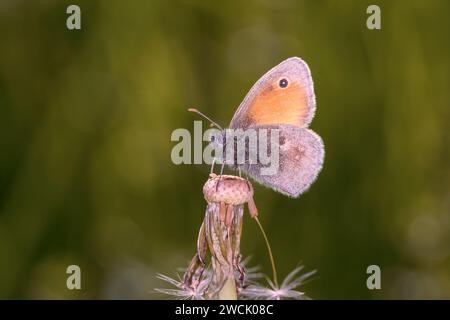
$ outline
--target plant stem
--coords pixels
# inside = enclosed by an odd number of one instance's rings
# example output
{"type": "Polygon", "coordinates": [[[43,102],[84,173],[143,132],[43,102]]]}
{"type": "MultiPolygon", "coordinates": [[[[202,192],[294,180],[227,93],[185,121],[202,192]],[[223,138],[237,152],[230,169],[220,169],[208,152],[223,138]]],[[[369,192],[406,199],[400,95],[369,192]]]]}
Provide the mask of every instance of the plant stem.
{"type": "Polygon", "coordinates": [[[219,300],[237,300],[237,293],[236,288],[235,281],[234,277],[228,277],[223,287],[220,291],[218,295],[219,300]]]}
{"type": "Polygon", "coordinates": [[[274,258],[272,252],[268,238],[257,216],[254,217],[262,233],[268,250],[270,261],[272,266],[273,276],[273,281],[277,289],[278,287],[279,289],[277,275],[274,258]]]}

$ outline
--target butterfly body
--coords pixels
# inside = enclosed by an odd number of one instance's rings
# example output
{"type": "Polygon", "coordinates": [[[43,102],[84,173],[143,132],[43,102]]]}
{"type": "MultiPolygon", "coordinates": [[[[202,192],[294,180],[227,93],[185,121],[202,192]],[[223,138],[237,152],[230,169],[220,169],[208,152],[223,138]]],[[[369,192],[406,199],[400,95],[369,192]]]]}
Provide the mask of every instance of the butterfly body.
{"type": "Polygon", "coordinates": [[[314,116],[316,108],[316,103],[310,69],[301,58],[293,57],[285,60],[270,70],[255,83],[238,108],[230,123],[229,128],[222,131],[220,136],[214,143],[226,152],[225,147],[232,145],[233,156],[225,162],[232,168],[241,170],[258,182],[279,192],[292,197],[297,197],[310,187],[316,178],[322,167],[324,156],[324,148],[322,140],[317,134],[308,127],[314,116]],[[273,165],[262,161],[264,154],[277,160],[276,170],[266,170],[273,165]],[[243,142],[244,147],[238,150],[238,142],[243,142]],[[237,161],[241,152],[245,161],[237,161]]]}

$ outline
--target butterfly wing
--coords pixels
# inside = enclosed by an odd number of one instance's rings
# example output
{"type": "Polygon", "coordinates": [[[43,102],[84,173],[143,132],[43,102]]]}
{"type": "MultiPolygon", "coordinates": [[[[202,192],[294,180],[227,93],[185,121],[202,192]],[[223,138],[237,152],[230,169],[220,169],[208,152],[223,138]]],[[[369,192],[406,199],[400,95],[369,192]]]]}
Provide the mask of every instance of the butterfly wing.
{"type": "Polygon", "coordinates": [[[275,143],[270,143],[270,138],[268,138],[268,148],[271,150],[279,150],[278,163],[278,170],[273,174],[264,174],[262,169],[268,167],[259,163],[253,164],[245,164],[238,167],[245,172],[256,181],[279,192],[292,197],[297,197],[308,189],[315,180],[322,167],[324,159],[324,148],[322,140],[315,132],[307,128],[303,128],[291,125],[262,125],[249,127],[257,131],[261,129],[278,130],[279,137],[275,143]]]}
{"type": "Polygon", "coordinates": [[[252,125],[273,124],[289,124],[301,127],[307,127],[312,120],[314,116],[316,105],[312,79],[308,65],[301,59],[296,57],[292,57],[285,60],[270,70],[255,83],[237,110],[230,124],[229,128],[247,128],[252,125]]]}

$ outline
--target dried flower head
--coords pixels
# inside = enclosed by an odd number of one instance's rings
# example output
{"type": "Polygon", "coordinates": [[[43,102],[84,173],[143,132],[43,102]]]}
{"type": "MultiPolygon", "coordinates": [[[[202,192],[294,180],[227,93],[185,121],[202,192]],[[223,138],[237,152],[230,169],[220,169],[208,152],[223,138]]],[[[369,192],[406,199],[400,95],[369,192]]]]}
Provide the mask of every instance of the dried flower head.
{"type": "Polygon", "coordinates": [[[163,293],[179,299],[235,299],[239,298],[248,299],[305,299],[304,293],[296,290],[311,273],[296,277],[302,268],[297,268],[289,274],[279,287],[278,285],[274,261],[266,235],[257,217],[258,213],[253,198],[253,187],[248,180],[236,176],[211,174],[203,188],[204,197],[207,202],[204,220],[200,228],[197,243],[197,252],[191,261],[182,278],[178,280],[159,274],[158,278],[173,285],[176,289],[156,289],[157,292],[163,293]],[[247,202],[251,217],[255,219],[261,229],[268,248],[273,270],[273,281],[267,278],[268,288],[254,282],[264,276],[258,272],[258,267],[247,268],[247,261],[243,262],[240,250],[240,244],[244,206],[247,202]],[[207,265],[207,252],[210,252],[210,261],[207,265]]]}

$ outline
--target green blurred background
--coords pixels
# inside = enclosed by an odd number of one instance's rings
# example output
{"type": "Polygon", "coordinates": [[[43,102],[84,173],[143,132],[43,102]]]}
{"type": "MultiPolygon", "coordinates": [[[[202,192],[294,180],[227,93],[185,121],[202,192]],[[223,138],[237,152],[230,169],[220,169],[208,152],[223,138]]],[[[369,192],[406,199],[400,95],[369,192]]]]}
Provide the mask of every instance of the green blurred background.
{"type": "MultiPolygon", "coordinates": [[[[300,56],[308,62],[312,71],[318,103],[317,113],[311,127],[322,136],[327,151],[324,168],[312,188],[298,199],[291,199],[256,185],[255,198],[262,220],[271,241],[281,277],[301,263],[309,270],[317,269],[317,276],[302,289],[313,299],[450,298],[450,26],[448,1],[208,1],[112,1],[0,0],[0,240],[0,298],[158,298],[152,288],[167,286],[155,278],[157,271],[173,276],[194,255],[197,233],[206,208],[201,189],[209,171],[208,165],[172,165],[170,132],[179,127],[193,131],[193,121],[199,118],[185,110],[195,106],[225,126],[251,85],[267,70],[289,56],[300,56]],[[82,291],[66,289],[66,266],[78,263],[82,270],[82,291]],[[82,13],[82,30],[70,32],[66,27],[66,7],[78,3],[82,13]],[[369,291],[366,286],[366,268],[375,263],[382,269],[382,290],[369,291]],[[366,29],[366,7],[372,3],[381,6],[382,30],[366,29]]],[[[263,240],[254,222],[246,215],[241,251],[270,275],[270,267],[263,240]]]]}

